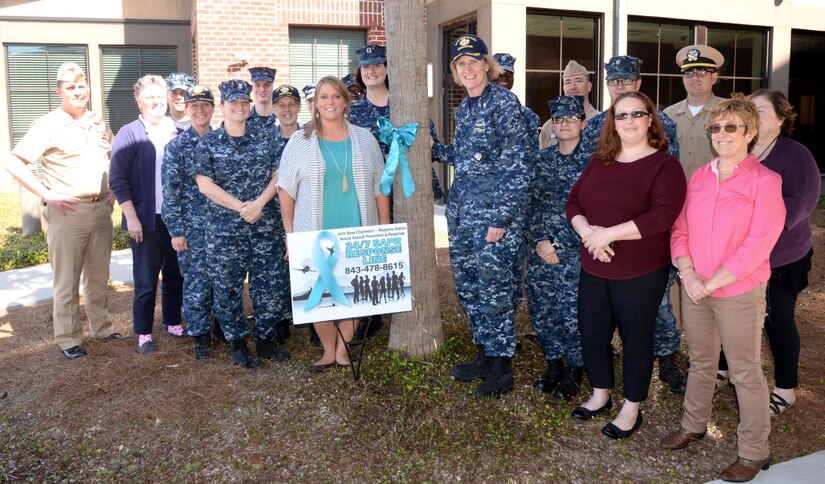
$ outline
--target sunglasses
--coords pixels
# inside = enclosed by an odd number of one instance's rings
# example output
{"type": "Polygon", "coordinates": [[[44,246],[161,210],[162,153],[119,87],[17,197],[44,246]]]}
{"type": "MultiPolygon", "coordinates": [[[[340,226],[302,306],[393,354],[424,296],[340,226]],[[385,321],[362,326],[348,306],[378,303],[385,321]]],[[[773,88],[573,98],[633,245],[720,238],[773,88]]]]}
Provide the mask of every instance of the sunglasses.
{"type": "Polygon", "coordinates": [[[619,85],[620,83],[625,86],[631,85],[634,81],[635,83],[636,79],[611,79],[606,81],[607,85],[612,87],[615,86],[619,85]]]}
{"type": "Polygon", "coordinates": [[[614,114],[614,119],[618,121],[627,120],[628,116],[634,119],[638,119],[649,115],[649,113],[644,111],[633,111],[629,113],[623,112],[614,114]]]}
{"type": "Polygon", "coordinates": [[[551,118],[553,124],[558,125],[565,123],[572,124],[576,122],[581,120],[583,118],[576,116],[559,116],[551,118]]]}
{"type": "Polygon", "coordinates": [[[684,77],[690,79],[695,77],[699,78],[703,78],[710,74],[717,72],[712,69],[694,69],[684,72],[683,75],[684,77]]]}
{"type": "Polygon", "coordinates": [[[714,124],[706,126],[706,130],[712,134],[716,134],[720,133],[723,128],[726,133],[734,134],[733,133],[737,132],[739,127],[746,128],[746,125],[742,124],[728,123],[723,126],[719,124],[714,124]]]}

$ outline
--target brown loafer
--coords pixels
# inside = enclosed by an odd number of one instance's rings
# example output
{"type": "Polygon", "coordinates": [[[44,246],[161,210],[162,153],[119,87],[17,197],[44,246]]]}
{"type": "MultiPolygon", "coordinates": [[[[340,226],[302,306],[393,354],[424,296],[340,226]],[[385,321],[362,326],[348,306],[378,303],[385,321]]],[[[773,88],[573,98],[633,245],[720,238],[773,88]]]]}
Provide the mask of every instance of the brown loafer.
{"type": "Polygon", "coordinates": [[[766,470],[770,467],[771,460],[770,455],[767,459],[754,461],[739,457],[720,474],[720,479],[729,482],[746,482],[752,480],[760,470],[766,470]]]}
{"type": "Polygon", "coordinates": [[[688,446],[693,441],[700,440],[705,436],[705,432],[699,433],[692,433],[681,427],[677,430],[673,431],[663,437],[660,442],[660,446],[665,449],[676,450],[682,449],[688,446]]]}

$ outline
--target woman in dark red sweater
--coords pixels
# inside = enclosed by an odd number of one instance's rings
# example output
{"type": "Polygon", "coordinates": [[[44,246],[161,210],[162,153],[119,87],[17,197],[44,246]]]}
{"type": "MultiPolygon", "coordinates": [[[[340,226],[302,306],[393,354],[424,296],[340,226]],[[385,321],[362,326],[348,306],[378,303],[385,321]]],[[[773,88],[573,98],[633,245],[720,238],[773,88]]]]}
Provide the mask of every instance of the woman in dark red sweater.
{"type": "Polygon", "coordinates": [[[583,356],[593,391],[591,398],[572,413],[575,418],[586,420],[613,407],[609,391],[615,384],[610,343],[616,324],[623,342],[624,403],[616,418],[602,429],[603,434],[614,439],[630,437],[643,423],[639,405],[647,396],[653,365],[653,329],[658,307],[666,287],[670,263],[669,231],[684,204],[686,184],[679,160],[666,153],[667,141],[651,100],[640,92],[629,92],[618,97],[608,112],[596,152],[571,191],[566,213],[573,227],[582,239],[582,269],[580,274],[578,307],[583,356]]]}

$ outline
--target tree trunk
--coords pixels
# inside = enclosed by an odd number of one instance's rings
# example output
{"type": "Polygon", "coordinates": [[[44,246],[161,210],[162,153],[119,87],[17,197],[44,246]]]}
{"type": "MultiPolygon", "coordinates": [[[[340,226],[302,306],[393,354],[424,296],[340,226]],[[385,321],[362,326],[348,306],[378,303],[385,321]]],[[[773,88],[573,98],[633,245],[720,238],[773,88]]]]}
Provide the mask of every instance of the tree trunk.
{"type": "Polygon", "coordinates": [[[416,140],[411,147],[409,156],[416,192],[406,200],[398,175],[394,183],[394,223],[408,223],[413,303],[411,312],[394,314],[388,347],[415,356],[427,355],[437,350],[443,341],[437,280],[437,272],[434,241],[431,146],[427,108],[425,52],[426,46],[424,0],[385,0],[384,7],[388,68],[391,87],[390,101],[392,122],[397,127],[417,120],[419,126],[416,140]]]}

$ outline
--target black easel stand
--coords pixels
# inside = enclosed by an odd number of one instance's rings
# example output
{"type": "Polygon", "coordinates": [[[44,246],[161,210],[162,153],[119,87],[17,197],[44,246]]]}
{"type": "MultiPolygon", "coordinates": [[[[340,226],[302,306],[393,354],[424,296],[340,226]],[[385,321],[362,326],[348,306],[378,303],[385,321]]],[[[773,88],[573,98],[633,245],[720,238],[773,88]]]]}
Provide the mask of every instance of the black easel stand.
{"type": "MultiPolygon", "coordinates": [[[[364,334],[365,336],[359,340],[352,340],[346,343],[346,347],[347,355],[350,360],[350,366],[352,370],[354,381],[359,381],[361,374],[361,367],[363,360],[363,356],[366,344],[366,334],[368,334],[371,322],[371,318],[367,318],[364,334]],[[357,356],[353,356],[350,350],[355,346],[360,346],[357,356]]],[[[344,340],[344,337],[340,329],[338,319],[333,322],[341,339],[344,340]]],[[[355,331],[354,336],[357,331],[355,331]]]]}

